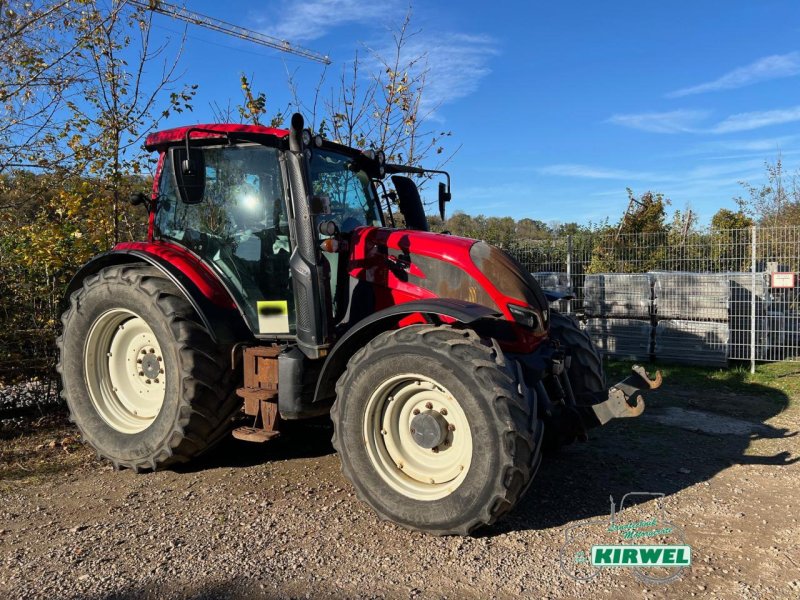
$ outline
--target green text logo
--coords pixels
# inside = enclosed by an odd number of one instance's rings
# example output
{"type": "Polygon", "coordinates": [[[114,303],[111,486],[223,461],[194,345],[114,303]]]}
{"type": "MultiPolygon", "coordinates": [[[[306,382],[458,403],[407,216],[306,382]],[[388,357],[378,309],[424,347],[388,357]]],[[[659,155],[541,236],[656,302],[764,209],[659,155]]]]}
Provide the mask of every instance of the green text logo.
{"type": "Polygon", "coordinates": [[[592,546],[591,553],[591,565],[601,567],[646,567],[650,566],[679,567],[691,565],[691,548],[687,545],[659,545],[655,546],[637,545],[604,545],[602,546],[592,546]]]}

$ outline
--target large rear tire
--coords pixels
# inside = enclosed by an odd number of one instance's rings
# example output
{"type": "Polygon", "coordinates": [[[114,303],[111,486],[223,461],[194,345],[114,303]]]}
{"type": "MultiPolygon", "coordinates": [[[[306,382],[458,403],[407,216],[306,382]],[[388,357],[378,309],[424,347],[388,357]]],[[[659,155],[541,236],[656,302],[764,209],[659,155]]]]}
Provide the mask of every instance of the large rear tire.
{"type": "Polygon", "coordinates": [[[108,267],[85,279],[81,288],[72,294],[69,307],[62,317],[63,333],[58,340],[60,356],[58,367],[62,380],[62,394],[68,404],[71,419],[77,426],[86,442],[117,468],[154,469],[186,461],[212,446],[228,432],[240,402],[233,392],[235,379],[227,363],[227,352],[217,346],[192,307],[179,290],[154,267],[137,263],[108,267]]]}
{"type": "Polygon", "coordinates": [[[353,484],[359,497],[382,517],[414,530],[437,534],[469,534],[477,528],[492,523],[513,508],[533,478],[540,459],[541,426],[536,416],[535,401],[520,387],[515,366],[491,342],[480,339],[475,332],[444,326],[415,325],[382,333],[355,354],[337,384],[337,397],[331,413],[334,426],[333,443],[340,455],[343,472],[353,484]]]}

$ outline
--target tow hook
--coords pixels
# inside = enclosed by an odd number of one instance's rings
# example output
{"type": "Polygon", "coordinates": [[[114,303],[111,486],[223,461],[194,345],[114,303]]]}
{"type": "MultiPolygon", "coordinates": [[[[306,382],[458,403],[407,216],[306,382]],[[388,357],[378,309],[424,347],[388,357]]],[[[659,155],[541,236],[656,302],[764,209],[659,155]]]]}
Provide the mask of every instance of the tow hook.
{"type": "Polygon", "coordinates": [[[608,399],[591,407],[601,426],[616,418],[627,418],[640,416],[644,410],[644,400],[641,395],[641,390],[646,389],[652,390],[662,386],[662,376],[660,371],[656,372],[655,379],[651,379],[644,368],[638,365],[633,365],[631,374],[627,378],[608,389],[608,399]]]}

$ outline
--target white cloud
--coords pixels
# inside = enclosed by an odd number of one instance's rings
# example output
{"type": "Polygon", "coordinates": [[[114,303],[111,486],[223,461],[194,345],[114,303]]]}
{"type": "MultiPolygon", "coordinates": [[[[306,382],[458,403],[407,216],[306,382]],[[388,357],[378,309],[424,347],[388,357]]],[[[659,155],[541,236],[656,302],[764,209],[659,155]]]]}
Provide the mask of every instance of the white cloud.
{"type": "Polygon", "coordinates": [[[633,181],[652,180],[657,180],[659,176],[652,173],[644,173],[578,164],[555,164],[539,168],[538,172],[544,175],[558,176],[562,177],[596,179],[621,180],[633,181]]]}
{"type": "Polygon", "coordinates": [[[791,108],[766,111],[761,111],[736,114],[730,116],[712,128],[711,132],[720,134],[734,132],[751,130],[767,126],[790,123],[800,121],[800,106],[791,107],[791,108]]]}
{"type": "Polygon", "coordinates": [[[667,112],[653,112],[634,114],[617,114],[608,119],[607,122],[643,131],[658,133],[690,133],[723,134],[752,130],[768,126],[785,124],[800,121],[800,105],[792,107],[766,111],[757,111],[735,114],[730,116],[710,127],[701,127],[699,123],[710,115],[709,111],[697,110],[679,110],[667,112]]]}
{"type": "MultiPolygon", "coordinates": [[[[420,73],[426,70],[422,112],[427,113],[434,111],[440,106],[469,95],[477,90],[483,78],[491,72],[490,60],[499,53],[495,40],[491,36],[437,31],[423,31],[407,39],[408,43],[404,48],[403,61],[415,60],[420,73]]],[[[379,49],[376,53],[386,58],[393,52],[393,48],[379,49]]]]}
{"type": "Polygon", "coordinates": [[[619,125],[648,132],[663,133],[682,133],[696,131],[696,124],[709,115],[709,111],[699,110],[676,110],[667,112],[653,112],[633,114],[616,114],[609,118],[608,122],[619,125]]]}
{"type": "Polygon", "coordinates": [[[671,92],[666,96],[673,98],[708,92],[739,88],[772,79],[790,77],[800,74],[800,52],[795,51],[787,54],[767,56],[745,66],[733,70],[712,81],[689,87],[684,88],[671,92]]]}
{"type": "Polygon", "coordinates": [[[702,164],[687,170],[672,172],[645,172],[578,164],[559,164],[549,165],[539,168],[538,172],[543,175],[567,178],[609,180],[618,181],[624,183],[641,183],[647,185],[658,184],[665,186],[669,183],[671,187],[697,184],[713,180],[717,181],[734,182],[742,178],[742,173],[749,173],[763,167],[763,159],[729,161],[722,163],[702,164]]]}
{"type": "Polygon", "coordinates": [[[800,137],[796,135],[789,135],[770,138],[765,138],[746,140],[728,140],[716,142],[714,145],[716,149],[721,149],[737,151],[751,151],[755,152],[762,151],[769,151],[773,152],[780,148],[791,144],[800,137]]]}
{"type": "Polygon", "coordinates": [[[272,11],[275,23],[260,27],[263,33],[292,43],[312,41],[323,37],[333,29],[347,25],[357,25],[368,26],[383,25],[385,21],[396,14],[399,4],[396,0],[384,0],[379,2],[360,0],[287,0],[281,4],[279,9],[272,11]]]}

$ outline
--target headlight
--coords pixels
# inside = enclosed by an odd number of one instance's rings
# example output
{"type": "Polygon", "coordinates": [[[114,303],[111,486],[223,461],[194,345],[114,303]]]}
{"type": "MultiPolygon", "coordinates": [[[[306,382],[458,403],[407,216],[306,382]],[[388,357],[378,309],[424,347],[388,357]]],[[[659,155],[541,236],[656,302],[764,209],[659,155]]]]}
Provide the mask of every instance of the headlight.
{"type": "Polygon", "coordinates": [[[541,326],[539,315],[534,310],[516,305],[508,304],[508,308],[516,323],[534,329],[539,329],[541,326]]]}

